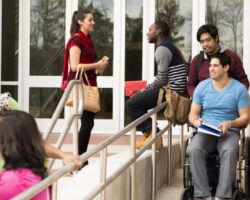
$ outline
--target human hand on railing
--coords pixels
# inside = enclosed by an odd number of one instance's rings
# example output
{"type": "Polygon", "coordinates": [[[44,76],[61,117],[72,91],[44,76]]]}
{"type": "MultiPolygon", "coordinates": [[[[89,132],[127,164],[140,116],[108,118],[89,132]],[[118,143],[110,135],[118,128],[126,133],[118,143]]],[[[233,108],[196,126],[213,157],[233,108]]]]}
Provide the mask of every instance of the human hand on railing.
{"type": "Polygon", "coordinates": [[[106,56],[105,56],[100,60],[98,61],[98,65],[96,69],[96,73],[103,73],[104,72],[106,68],[109,63],[108,60],[110,59],[106,56]]]}
{"type": "Polygon", "coordinates": [[[61,155],[63,163],[66,164],[71,163],[69,162],[74,162],[75,166],[76,164],[76,169],[80,169],[81,165],[81,163],[80,156],[71,154],[72,153],[62,152],[62,157],[61,155]]]}

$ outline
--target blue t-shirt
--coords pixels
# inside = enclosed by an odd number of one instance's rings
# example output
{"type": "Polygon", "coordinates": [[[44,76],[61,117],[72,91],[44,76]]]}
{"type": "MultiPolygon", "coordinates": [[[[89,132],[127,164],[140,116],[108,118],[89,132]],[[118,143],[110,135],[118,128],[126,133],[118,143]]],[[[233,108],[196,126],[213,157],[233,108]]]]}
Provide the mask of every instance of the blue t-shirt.
{"type": "Polygon", "coordinates": [[[192,104],[196,104],[201,106],[201,118],[207,122],[217,126],[221,123],[228,120],[234,120],[239,117],[239,110],[246,108],[250,106],[250,101],[249,97],[248,92],[245,86],[233,78],[230,85],[223,90],[219,92],[215,89],[210,78],[201,82],[196,88],[194,92],[193,100],[192,104]]]}

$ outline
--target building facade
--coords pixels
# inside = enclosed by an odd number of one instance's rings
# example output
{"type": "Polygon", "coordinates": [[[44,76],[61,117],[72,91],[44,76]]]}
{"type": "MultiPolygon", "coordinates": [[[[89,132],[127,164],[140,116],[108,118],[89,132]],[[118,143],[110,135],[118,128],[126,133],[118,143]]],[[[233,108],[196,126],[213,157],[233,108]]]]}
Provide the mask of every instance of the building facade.
{"type": "MultiPolygon", "coordinates": [[[[215,24],[219,27],[221,44],[235,51],[242,58],[246,72],[250,78],[250,23],[246,23],[250,16],[250,2],[246,0],[152,0],[7,0],[0,0],[0,87],[1,93],[8,91],[17,99],[23,110],[30,112],[37,119],[39,126],[42,131],[46,128],[53,113],[63,93],[60,88],[64,47],[68,39],[72,13],[79,8],[87,7],[93,11],[96,24],[92,35],[99,58],[106,55],[110,58],[110,64],[105,73],[98,77],[98,83],[101,93],[101,102],[102,112],[98,113],[96,118],[93,133],[114,133],[126,125],[129,121],[125,108],[126,97],[124,97],[124,82],[128,80],[142,80],[153,81],[155,69],[154,64],[154,45],[148,44],[146,35],[149,26],[157,17],[169,23],[172,31],[172,40],[184,53],[187,62],[201,50],[196,38],[196,32],[199,26],[207,22],[215,24]]],[[[70,114],[70,109],[66,107],[56,126],[56,131],[61,131],[66,117],[70,114]]]]}

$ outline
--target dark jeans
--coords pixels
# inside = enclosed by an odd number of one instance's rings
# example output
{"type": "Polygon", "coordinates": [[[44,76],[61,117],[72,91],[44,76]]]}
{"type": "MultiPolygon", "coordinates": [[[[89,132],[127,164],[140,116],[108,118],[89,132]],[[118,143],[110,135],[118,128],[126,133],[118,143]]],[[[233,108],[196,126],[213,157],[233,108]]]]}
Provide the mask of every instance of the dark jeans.
{"type": "MultiPolygon", "coordinates": [[[[145,90],[137,94],[129,99],[126,103],[128,112],[130,116],[133,121],[137,119],[147,113],[148,110],[153,108],[157,106],[158,95],[159,93],[159,88],[155,89],[153,89],[145,90]]],[[[142,131],[144,133],[151,130],[152,128],[152,120],[153,119],[149,118],[136,127],[138,131],[142,131]]]]}
{"type": "Polygon", "coordinates": [[[78,145],[79,155],[80,155],[87,151],[87,149],[89,142],[91,132],[94,125],[94,121],[95,113],[94,113],[87,111],[84,110],[84,111],[81,117],[81,126],[78,135],[78,145]]]}

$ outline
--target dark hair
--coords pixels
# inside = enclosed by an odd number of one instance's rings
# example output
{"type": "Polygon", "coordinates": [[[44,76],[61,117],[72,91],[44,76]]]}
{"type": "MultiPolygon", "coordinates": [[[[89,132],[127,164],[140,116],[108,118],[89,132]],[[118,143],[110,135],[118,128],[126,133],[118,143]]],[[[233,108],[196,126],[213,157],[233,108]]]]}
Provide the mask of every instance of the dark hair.
{"type": "Polygon", "coordinates": [[[226,67],[224,66],[229,65],[230,68],[231,60],[225,53],[220,53],[222,52],[218,53],[217,53],[213,55],[211,59],[213,58],[217,58],[220,62],[220,64],[223,66],[221,67],[226,67]]]}
{"type": "Polygon", "coordinates": [[[167,38],[168,37],[170,33],[170,29],[167,23],[166,23],[162,21],[155,21],[154,23],[157,27],[157,28],[161,29],[161,35],[165,38],[167,38]]]}
{"type": "Polygon", "coordinates": [[[218,30],[216,26],[211,24],[206,24],[204,25],[203,25],[198,29],[197,34],[197,41],[200,42],[200,38],[202,34],[207,33],[209,33],[212,37],[212,38],[216,39],[217,36],[218,40],[218,44],[219,42],[219,37],[218,30]]]}
{"type": "Polygon", "coordinates": [[[45,156],[44,143],[41,135],[38,129],[35,119],[29,114],[25,112],[21,111],[0,111],[0,152],[4,160],[4,168],[9,169],[28,168],[34,173],[38,175],[42,178],[45,178],[47,175],[47,168],[44,166],[45,162],[45,156]]]}
{"type": "Polygon", "coordinates": [[[71,36],[75,34],[75,33],[79,31],[80,27],[79,22],[78,24],[78,20],[79,20],[83,21],[85,18],[87,14],[91,13],[90,10],[76,10],[78,11],[74,11],[72,18],[71,24],[70,31],[71,36]]]}

